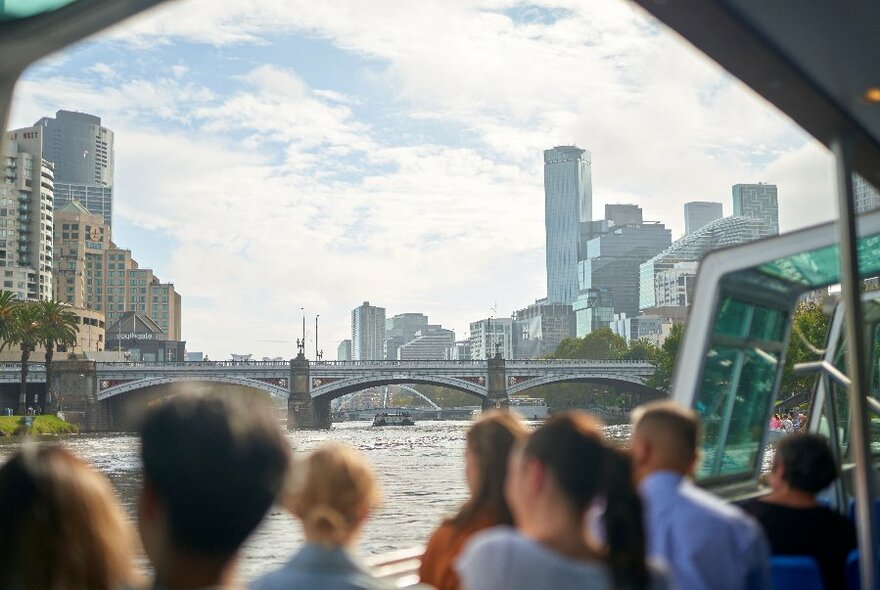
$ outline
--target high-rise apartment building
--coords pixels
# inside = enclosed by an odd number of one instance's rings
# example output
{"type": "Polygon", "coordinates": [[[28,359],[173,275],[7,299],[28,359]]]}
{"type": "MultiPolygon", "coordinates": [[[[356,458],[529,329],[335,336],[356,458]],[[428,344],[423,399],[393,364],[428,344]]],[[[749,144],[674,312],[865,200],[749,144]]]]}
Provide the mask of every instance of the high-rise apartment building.
{"type": "Polygon", "coordinates": [[[767,231],[762,237],[779,234],[777,187],[771,184],[759,183],[757,184],[737,184],[732,187],[733,203],[733,215],[760,220],[766,225],[767,231]]]}
{"type": "Polygon", "coordinates": [[[55,117],[43,117],[28,130],[40,130],[44,137],[42,158],[53,163],[55,171],[55,204],[58,209],[76,199],[91,212],[101,214],[106,225],[112,225],[112,216],[114,173],[114,133],[102,125],[100,117],[86,113],[58,110],[55,117]]]}
{"type": "Polygon", "coordinates": [[[514,359],[514,320],[510,318],[492,318],[470,323],[470,351],[472,360],[482,360],[494,356],[497,352],[507,359],[514,359]]]}
{"type": "MultiPolygon", "coordinates": [[[[105,224],[103,216],[90,212],[75,200],[55,212],[55,236],[56,246],[54,299],[77,306],[104,312],[108,326],[115,324],[125,313],[132,312],[147,316],[163,330],[168,340],[181,341],[181,299],[173,284],[161,282],[151,269],[142,269],[131,256],[131,251],[117,247],[111,240],[110,227],[105,224]]],[[[108,333],[108,339],[114,334],[108,333]]]]}
{"type": "Polygon", "coordinates": [[[384,308],[372,306],[366,301],[352,311],[352,335],[351,360],[382,360],[384,356],[385,327],[386,321],[384,308]]]}
{"type": "Polygon", "coordinates": [[[558,146],[544,151],[545,221],[546,243],[547,296],[548,302],[572,304],[578,293],[577,268],[579,248],[582,233],[582,225],[592,221],[591,165],[589,152],[574,146],[558,146]]]}
{"type": "Polygon", "coordinates": [[[723,218],[723,208],[721,203],[715,202],[696,201],[684,203],[685,230],[685,235],[693,233],[711,222],[723,218]]]}
{"type": "Polygon", "coordinates": [[[857,174],[853,174],[853,191],[856,213],[865,213],[880,208],[880,192],[869,182],[863,177],[857,174]]]}
{"type": "Polygon", "coordinates": [[[4,176],[0,189],[0,269],[2,273],[2,288],[15,294],[18,299],[50,299],[52,295],[52,272],[54,252],[52,227],[54,212],[54,173],[52,164],[41,157],[44,139],[40,130],[26,129],[9,132],[2,153],[4,176]]]}

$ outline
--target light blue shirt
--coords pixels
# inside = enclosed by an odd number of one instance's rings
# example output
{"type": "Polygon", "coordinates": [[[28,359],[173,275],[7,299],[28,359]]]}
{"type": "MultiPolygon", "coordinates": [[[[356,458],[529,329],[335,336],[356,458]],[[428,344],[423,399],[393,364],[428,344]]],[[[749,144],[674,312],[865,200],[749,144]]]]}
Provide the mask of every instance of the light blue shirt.
{"type": "Polygon", "coordinates": [[[763,590],[771,588],[769,563],[770,549],[759,523],[740,509],[699,488],[679,474],[662,470],[646,477],[638,486],[645,505],[645,521],[649,555],[667,562],[675,584],[682,590],[763,590]]]}
{"type": "Polygon", "coordinates": [[[373,577],[350,553],[341,548],[328,548],[315,544],[307,544],[298,552],[281,568],[262,577],[251,584],[251,590],[310,590],[318,588],[325,590],[387,590],[395,587],[373,577]]]}
{"type": "MultiPolygon", "coordinates": [[[[541,544],[522,535],[511,527],[497,526],[476,534],[465,546],[455,564],[463,590],[531,590],[542,589],[565,590],[611,590],[615,587],[610,569],[604,562],[575,559],[558,554],[541,544]]],[[[660,570],[649,565],[650,580],[648,590],[668,590],[667,579],[660,570]]]]}

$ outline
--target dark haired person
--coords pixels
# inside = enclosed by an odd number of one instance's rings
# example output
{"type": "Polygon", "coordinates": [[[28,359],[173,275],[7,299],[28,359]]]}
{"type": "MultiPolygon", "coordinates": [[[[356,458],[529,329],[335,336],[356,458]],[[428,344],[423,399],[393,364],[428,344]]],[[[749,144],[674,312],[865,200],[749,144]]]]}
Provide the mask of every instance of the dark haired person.
{"type": "Polygon", "coordinates": [[[526,438],[528,431],[523,422],[510,412],[491,412],[480,417],[469,429],[466,436],[466,475],[470,496],[455,516],[445,521],[431,536],[422,559],[420,570],[421,581],[442,590],[457,590],[460,586],[453,564],[466,541],[475,533],[483,529],[500,524],[513,525],[513,518],[504,496],[504,488],[510,451],[516,442],[526,438]]]}
{"type": "Polygon", "coordinates": [[[676,586],[688,590],[750,590],[770,588],[769,547],[758,522],[738,507],[727,504],[711,494],[698,488],[689,481],[698,460],[699,423],[695,413],[669,401],[651,403],[636,409],[633,415],[632,458],[640,493],[644,501],[649,555],[667,562],[676,586]]]}
{"type": "Polygon", "coordinates": [[[666,580],[646,564],[641,504],[633,483],[631,467],[626,456],[606,443],[600,424],[587,414],[573,412],[555,416],[539,428],[511,453],[505,492],[518,529],[500,526],[478,533],[465,547],[456,565],[463,589],[472,590],[511,590],[545,588],[556,590],[660,589],[666,587],[666,580]],[[588,510],[599,502],[604,503],[605,542],[604,546],[586,532],[585,522],[588,510]]]}
{"type": "Polygon", "coordinates": [[[164,590],[207,588],[219,589],[233,587],[239,548],[261,521],[282,488],[290,460],[290,447],[266,404],[255,403],[253,397],[179,394],[150,412],[141,426],[143,481],[139,502],[139,527],[144,548],[155,569],[155,587],[164,590]]]}
{"type": "Polygon", "coordinates": [[[760,521],[769,539],[773,554],[806,555],[815,558],[821,571],[826,590],[836,590],[845,588],[845,565],[848,554],[857,544],[855,527],[847,518],[817,503],[816,494],[830,485],[839,474],[831,449],[824,438],[817,434],[795,433],[781,439],[776,443],[776,452],[770,477],[771,493],[747,504],[744,508],[760,521]]]}

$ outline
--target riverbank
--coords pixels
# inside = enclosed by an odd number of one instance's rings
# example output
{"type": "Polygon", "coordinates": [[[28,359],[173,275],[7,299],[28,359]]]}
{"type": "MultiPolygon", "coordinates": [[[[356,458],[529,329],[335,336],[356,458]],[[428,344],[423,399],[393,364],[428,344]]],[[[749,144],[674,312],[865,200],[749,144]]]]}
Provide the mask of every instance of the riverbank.
{"type": "Polygon", "coordinates": [[[29,426],[25,423],[25,418],[20,416],[0,416],[0,437],[30,435],[57,434],[68,434],[78,432],[78,427],[74,424],[65,421],[53,415],[42,415],[33,417],[33,423],[29,426]]]}

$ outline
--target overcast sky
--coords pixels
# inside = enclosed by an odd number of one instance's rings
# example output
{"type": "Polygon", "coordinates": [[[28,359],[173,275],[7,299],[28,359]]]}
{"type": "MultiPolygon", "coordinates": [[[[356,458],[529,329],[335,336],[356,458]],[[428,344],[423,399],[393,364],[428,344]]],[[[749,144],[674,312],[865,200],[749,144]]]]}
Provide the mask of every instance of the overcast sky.
{"type": "Polygon", "coordinates": [[[832,157],[790,121],[635,6],[621,0],[588,0],[520,2],[497,0],[177,0],[31,68],[18,85],[10,124],[23,127],[59,109],[93,112],[116,134],[114,240],[165,281],[172,281],[183,298],[183,332],[189,348],[222,360],[232,353],[293,357],[304,307],[312,341],[315,314],[321,315],[320,346],[332,360],[339,342],[350,335],[350,310],[367,299],[388,313],[421,312],[464,337],[471,321],[510,313],[545,295],[542,149],[572,143],[592,151],[593,218],[601,218],[605,203],[638,203],[648,219],[666,222],[676,239],[683,231],[683,203],[692,200],[720,201],[731,214],[731,185],[742,181],[777,183],[782,232],[832,218],[832,157]]]}

